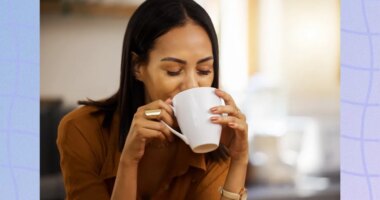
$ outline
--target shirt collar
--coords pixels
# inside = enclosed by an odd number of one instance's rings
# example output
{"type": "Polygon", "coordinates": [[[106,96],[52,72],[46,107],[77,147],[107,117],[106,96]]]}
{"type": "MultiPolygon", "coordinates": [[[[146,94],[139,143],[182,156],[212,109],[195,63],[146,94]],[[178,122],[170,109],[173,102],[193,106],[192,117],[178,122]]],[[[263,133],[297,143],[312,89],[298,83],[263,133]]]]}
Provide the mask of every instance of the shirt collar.
{"type": "Polygon", "coordinates": [[[179,176],[184,174],[188,171],[189,167],[193,167],[199,169],[203,171],[206,171],[206,166],[205,155],[203,154],[198,154],[193,152],[188,145],[183,142],[183,141],[179,140],[178,149],[175,156],[175,160],[176,162],[174,164],[172,173],[172,177],[179,176]]]}

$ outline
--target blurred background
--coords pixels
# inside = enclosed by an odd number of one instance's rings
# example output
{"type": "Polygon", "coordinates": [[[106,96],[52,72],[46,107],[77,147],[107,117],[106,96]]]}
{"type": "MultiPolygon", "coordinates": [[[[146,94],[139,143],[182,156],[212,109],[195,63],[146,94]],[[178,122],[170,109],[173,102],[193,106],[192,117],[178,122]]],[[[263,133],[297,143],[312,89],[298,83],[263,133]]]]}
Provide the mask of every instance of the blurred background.
{"type": "MultiPolygon", "coordinates": [[[[197,0],[209,13],[217,30],[220,44],[220,72],[221,88],[232,94],[241,109],[247,116],[249,126],[250,162],[246,183],[250,200],[339,199],[339,83],[339,57],[340,1],[333,0],[197,0]]],[[[58,123],[62,116],[77,106],[76,102],[85,98],[98,99],[112,95],[118,88],[123,36],[128,20],[134,11],[144,0],[41,0],[41,141],[41,199],[63,199],[65,194],[59,167],[59,157],[55,142],[58,123]]]]}

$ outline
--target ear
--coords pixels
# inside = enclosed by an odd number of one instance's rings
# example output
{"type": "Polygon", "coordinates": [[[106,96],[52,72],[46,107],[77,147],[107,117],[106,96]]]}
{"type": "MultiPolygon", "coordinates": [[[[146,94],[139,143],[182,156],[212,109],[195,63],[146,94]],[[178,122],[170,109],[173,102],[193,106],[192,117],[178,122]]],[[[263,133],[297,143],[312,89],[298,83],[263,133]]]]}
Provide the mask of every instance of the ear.
{"type": "Polygon", "coordinates": [[[132,60],[132,64],[134,76],[137,80],[142,81],[143,68],[140,62],[139,61],[139,56],[134,52],[132,52],[131,55],[132,60]]]}

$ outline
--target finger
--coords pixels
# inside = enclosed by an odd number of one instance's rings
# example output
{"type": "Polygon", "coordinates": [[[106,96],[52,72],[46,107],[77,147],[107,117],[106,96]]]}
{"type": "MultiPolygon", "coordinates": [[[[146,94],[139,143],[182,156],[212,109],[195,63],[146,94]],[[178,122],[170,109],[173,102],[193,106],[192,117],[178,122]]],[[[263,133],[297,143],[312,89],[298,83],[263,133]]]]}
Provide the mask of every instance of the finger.
{"type": "Polygon", "coordinates": [[[169,103],[167,103],[161,100],[156,100],[158,101],[154,101],[152,105],[153,106],[156,108],[164,109],[164,110],[172,116],[174,115],[174,113],[169,103]]]}
{"type": "Polygon", "coordinates": [[[242,118],[243,116],[236,107],[234,107],[230,105],[225,105],[227,106],[217,106],[210,109],[210,112],[214,114],[222,114],[227,113],[229,115],[235,116],[239,118],[242,118]]]}
{"type": "Polygon", "coordinates": [[[237,122],[239,119],[237,117],[233,116],[213,116],[211,117],[210,118],[210,119],[212,122],[224,125],[228,125],[229,122],[237,122]]]}
{"type": "Polygon", "coordinates": [[[226,105],[230,105],[236,107],[236,105],[232,97],[227,93],[219,89],[215,89],[215,94],[220,97],[225,101],[226,105]]]}
{"type": "Polygon", "coordinates": [[[154,116],[156,117],[150,117],[150,119],[161,120],[162,120],[170,126],[173,127],[178,127],[177,121],[176,120],[174,116],[174,112],[171,106],[169,105],[172,105],[172,101],[169,97],[165,102],[161,100],[158,100],[152,103],[145,106],[144,105],[142,110],[153,109],[161,108],[163,112],[161,112],[162,117],[160,116],[161,117],[154,116]]]}
{"type": "Polygon", "coordinates": [[[169,98],[165,100],[165,104],[166,103],[170,105],[173,106],[173,102],[171,98],[169,98]]]}
{"type": "Polygon", "coordinates": [[[139,132],[141,133],[142,137],[147,139],[149,140],[154,139],[158,139],[162,141],[163,141],[167,140],[164,134],[160,131],[152,129],[146,128],[141,128],[139,132]]]}
{"type": "Polygon", "coordinates": [[[239,133],[244,133],[248,131],[247,128],[247,127],[246,123],[245,123],[230,122],[229,121],[228,126],[233,129],[238,130],[239,133]]]}
{"type": "Polygon", "coordinates": [[[174,123],[174,119],[168,112],[167,113],[165,109],[161,114],[159,118],[160,121],[163,121],[170,126],[172,126],[173,128],[174,123]]]}
{"type": "Polygon", "coordinates": [[[168,113],[173,116],[174,114],[174,113],[169,103],[165,103],[170,101],[168,100],[165,102],[161,100],[157,100],[155,101],[150,103],[146,105],[142,106],[138,108],[137,112],[149,110],[153,110],[162,109],[166,111],[168,113]]]}
{"type": "Polygon", "coordinates": [[[245,131],[245,121],[242,120],[236,117],[232,116],[223,117],[217,116],[213,116],[210,118],[211,122],[219,124],[228,126],[233,129],[241,131],[245,131]]]}
{"type": "Polygon", "coordinates": [[[144,118],[150,120],[159,120],[161,117],[161,113],[164,111],[161,109],[145,109],[144,112],[144,118]]]}
{"type": "Polygon", "coordinates": [[[173,142],[174,140],[174,136],[171,132],[162,122],[157,122],[161,125],[159,125],[159,130],[164,134],[168,141],[173,142]]]}
{"type": "Polygon", "coordinates": [[[153,109],[151,110],[144,110],[144,118],[149,120],[162,121],[163,121],[170,126],[173,126],[174,124],[174,120],[173,118],[166,110],[162,109],[153,109]]]}
{"type": "Polygon", "coordinates": [[[143,129],[144,128],[159,131],[163,134],[166,139],[171,142],[174,141],[174,137],[172,133],[170,131],[165,125],[160,122],[153,121],[147,120],[142,124],[143,129]]]}
{"type": "Polygon", "coordinates": [[[175,117],[173,107],[173,102],[171,98],[167,98],[169,99],[165,100],[165,103],[169,105],[171,109],[171,111],[173,112],[169,113],[171,117],[174,117],[174,120],[172,125],[170,126],[174,127],[178,127],[178,123],[175,117]]]}

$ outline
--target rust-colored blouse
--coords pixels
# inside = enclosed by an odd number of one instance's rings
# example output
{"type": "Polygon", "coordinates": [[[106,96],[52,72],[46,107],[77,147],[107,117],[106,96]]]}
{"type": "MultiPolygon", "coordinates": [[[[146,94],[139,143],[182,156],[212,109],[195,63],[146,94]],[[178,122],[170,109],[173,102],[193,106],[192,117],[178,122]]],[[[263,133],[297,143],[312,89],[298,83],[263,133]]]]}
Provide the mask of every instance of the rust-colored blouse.
{"type": "MultiPolygon", "coordinates": [[[[61,165],[66,193],[66,199],[102,200],[110,198],[117,172],[120,155],[118,148],[118,134],[119,118],[116,114],[112,123],[111,129],[107,130],[103,129],[101,125],[104,116],[94,116],[89,113],[97,109],[89,106],[83,106],[66,115],[61,121],[58,130],[58,134],[57,143],[61,159],[61,165]]],[[[216,162],[206,161],[204,154],[194,154],[186,144],[181,141],[174,159],[171,173],[167,175],[166,181],[160,187],[157,193],[149,199],[179,200],[184,199],[203,199],[207,200],[220,199],[218,188],[223,186],[228,172],[229,164],[229,160],[222,162],[216,162]]]]}

